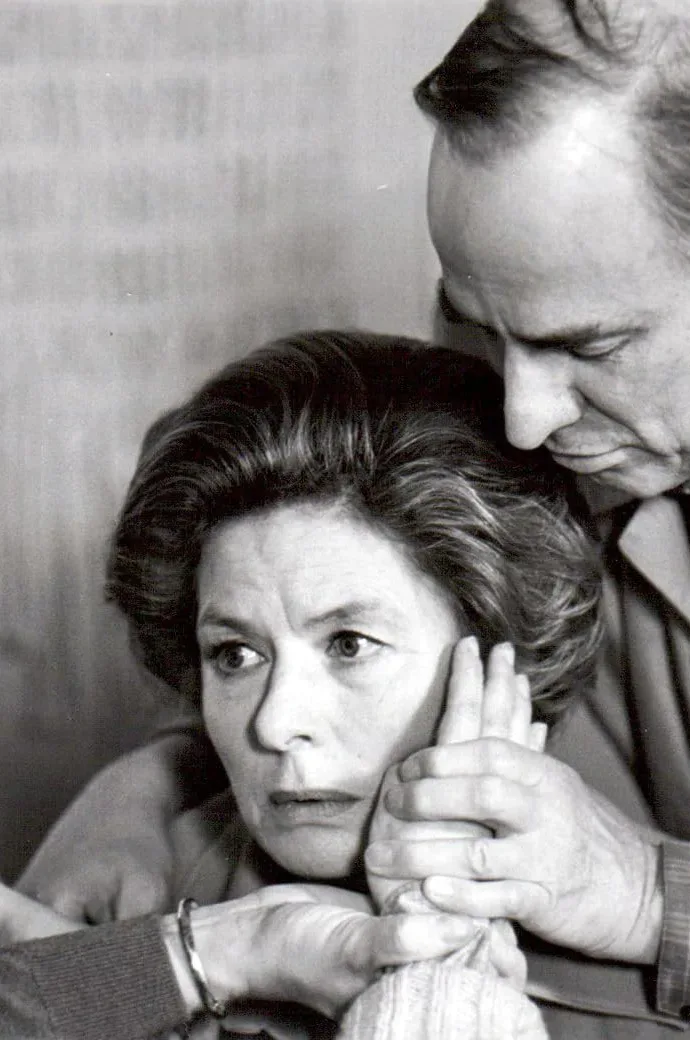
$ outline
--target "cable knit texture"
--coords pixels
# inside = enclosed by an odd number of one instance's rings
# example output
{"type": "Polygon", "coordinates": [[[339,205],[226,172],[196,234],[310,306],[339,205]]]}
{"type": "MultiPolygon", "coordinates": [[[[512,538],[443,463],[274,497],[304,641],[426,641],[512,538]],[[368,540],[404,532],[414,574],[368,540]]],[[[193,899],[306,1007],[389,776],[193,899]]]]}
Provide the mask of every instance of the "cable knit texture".
{"type": "MultiPolygon", "coordinates": [[[[447,1040],[546,1040],[547,1035],[540,1012],[524,993],[524,978],[507,980],[500,977],[490,958],[491,932],[495,925],[487,922],[468,946],[443,959],[416,963],[387,971],[354,1002],[341,1023],[337,1040],[447,1040]]],[[[384,912],[420,912],[431,908],[415,884],[398,890],[384,908],[384,912]]]]}

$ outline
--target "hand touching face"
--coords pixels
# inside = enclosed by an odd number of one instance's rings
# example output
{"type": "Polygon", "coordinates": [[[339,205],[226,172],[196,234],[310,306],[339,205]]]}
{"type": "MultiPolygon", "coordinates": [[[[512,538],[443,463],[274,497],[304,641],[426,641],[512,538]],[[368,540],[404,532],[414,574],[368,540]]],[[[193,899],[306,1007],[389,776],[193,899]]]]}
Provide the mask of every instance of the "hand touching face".
{"type": "MultiPolygon", "coordinates": [[[[374,891],[382,882],[373,882],[373,874],[398,885],[401,879],[421,880],[423,893],[436,908],[478,918],[509,918],[549,941],[595,956],[651,964],[656,958],[660,934],[662,907],[658,865],[658,838],[639,829],[601,795],[587,787],[574,770],[544,753],[535,753],[540,734],[525,741],[525,711],[520,706],[520,691],[506,660],[496,661],[497,650],[488,670],[484,708],[471,694],[464,718],[461,710],[466,684],[450,684],[458,696],[448,706],[459,725],[442,726],[439,745],[414,753],[395,770],[397,782],[386,792],[385,807],[401,824],[397,831],[393,826],[367,849],[366,863],[374,891]],[[448,735],[465,737],[480,718],[483,728],[479,738],[447,742],[448,735]],[[494,836],[468,834],[466,820],[490,829],[494,836]],[[512,729],[509,704],[516,704],[522,723],[512,729]],[[502,695],[514,688],[516,697],[502,702],[502,695]],[[422,840],[426,826],[433,827],[431,840],[422,840]]],[[[457,674],[472,675],[469,659],[463,653],[463,666],[457,674]]],[[[480,666],[477,661],[475,692],[482,689],[480,666]]]]}
{"type": "MultiPolygon", "coordinates": [[[[537,750],[543,749],[547,729],[542,723],[531,724],[531,708],[529,684],[525,676],[515,672],[513,648],[507,643],[495,647],[488,657],[486,681],[476,639],[469,637],[460,641],[455,650],[448,686],[445,710],[440,724],[435,747],[427,753],[441,764],[444,754],[452,755],[454,746],[483,737],[500,737],[537,750]]],[[[373,897],[380,908],[411,878],[422,878],[453,872],[462,849],[474,838],[491,836],[490,828],[482,822],[458,819],[404,819],[390,811],[404,796],[400,783],[401,773],[416,767],[422,753],[407,764],[391,767],[386,776],[370,831],[370,842],[366,854],[368,884],[373,897]]]]}

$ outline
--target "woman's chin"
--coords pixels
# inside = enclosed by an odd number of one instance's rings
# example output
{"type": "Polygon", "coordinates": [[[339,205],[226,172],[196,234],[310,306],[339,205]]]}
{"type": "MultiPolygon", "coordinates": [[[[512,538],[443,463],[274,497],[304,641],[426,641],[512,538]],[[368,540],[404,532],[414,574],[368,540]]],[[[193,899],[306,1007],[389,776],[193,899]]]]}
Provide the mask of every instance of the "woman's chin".
{"type": "Polygon", "coordinates": [[[264,851],[281,867],[296,877],[318,881],[341,881],[356,877],[362,873],[362,851],[360,843],[348,835],[327,835],[319,836],[314,840],[307,839],[302,835],[274,842],[261,841],[264,851]]]}

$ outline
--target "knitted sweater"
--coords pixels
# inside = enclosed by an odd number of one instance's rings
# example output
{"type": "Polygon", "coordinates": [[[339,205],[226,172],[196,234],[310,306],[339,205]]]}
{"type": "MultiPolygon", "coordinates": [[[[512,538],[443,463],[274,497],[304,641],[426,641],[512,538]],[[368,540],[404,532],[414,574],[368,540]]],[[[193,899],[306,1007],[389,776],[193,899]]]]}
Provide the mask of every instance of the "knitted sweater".
{"type": "MultiPolygon", "coordinates": [[[[519,978],[504,979],[500,977],[490,958],[491,930],[498,925],[487,922],[470,944],[443,959],[414,963],[385,972],[356,999],[341,1023],[337,1040],[458,1040],[548,1040],[539,1009],[525,995],[526,964],[519,978]]],[[[432,910],[416,883],[407,883],[399,888],[383,907],[385,913],[423,912],[432,910]]]]}

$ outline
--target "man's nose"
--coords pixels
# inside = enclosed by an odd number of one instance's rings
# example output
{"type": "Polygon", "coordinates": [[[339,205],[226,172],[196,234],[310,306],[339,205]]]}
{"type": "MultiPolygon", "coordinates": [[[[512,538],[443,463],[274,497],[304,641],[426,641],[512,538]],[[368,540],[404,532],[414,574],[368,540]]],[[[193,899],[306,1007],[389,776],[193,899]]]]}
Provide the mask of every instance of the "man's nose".
{"type": "Polygon", "coordinates": [[[318,695],[319,683],[312,668],[297,655],[291,659],[274,663],[263,698],[254,719],[254,727],[257,738],[262,747],[268,750],[284,752],[315,741],[319,731],[319,708],[323,698],[318,695]]]}
{"type": "Polygon", "coordinates": [[[504,412],[506,435],[511,444],[523,450],[532,450],[542,445],[555,432],[576,422],[581,417],[582,411],[579,394],[572,384],[570,369],[570,356],[555,350],[527,346],[512,342],[506,344],[503,362],[504,393],[504,412]]]}

